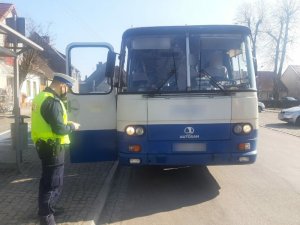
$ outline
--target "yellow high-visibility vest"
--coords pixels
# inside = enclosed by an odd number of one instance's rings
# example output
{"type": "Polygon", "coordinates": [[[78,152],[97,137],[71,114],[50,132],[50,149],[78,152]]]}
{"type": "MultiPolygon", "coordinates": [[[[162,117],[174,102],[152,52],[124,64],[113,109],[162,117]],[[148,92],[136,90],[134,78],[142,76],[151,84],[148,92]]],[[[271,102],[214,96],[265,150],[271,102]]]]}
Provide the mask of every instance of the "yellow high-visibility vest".
{"type": "MultiPolygon", "coordinates": [[[[41,114],[41,107],[44,101],[49,97],[55,98],[53,94],[48,92],[40,92],[34,99],[32,105],[32,115],[31,121],[32,119],[31,130],[31,136],[34,143],[35,143],[39,140],[48,141],[49,139],[55,141],[59,140],[60,145],[61,144],[69,144],[70,142],[69,135],[60,135],[53,132],[50,125],[46,122],[41,114]]],[[[68,120],[66,108],[61,100],[59,100],[63,110],[63,122],[66,126],[68,121],[68,120]]]]}

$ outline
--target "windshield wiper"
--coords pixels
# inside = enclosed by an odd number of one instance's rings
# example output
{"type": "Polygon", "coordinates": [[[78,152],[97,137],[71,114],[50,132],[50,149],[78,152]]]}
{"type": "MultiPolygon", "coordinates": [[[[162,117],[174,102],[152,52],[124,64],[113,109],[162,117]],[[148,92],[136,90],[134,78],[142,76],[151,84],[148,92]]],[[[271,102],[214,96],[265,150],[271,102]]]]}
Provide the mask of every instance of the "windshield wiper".
{"type": "Polygon", "coordinates": [[[175,83],[178,90],[177,77],[177,71],[176,66],[174,53],[172,53],[173,64],[173,68],[169,73],[169,74],[166,79],[162,81],[160,85],[156,88],[155,93],[158,93],[170,79],[170,77],[171,79],[174,74],[175,76],[175,83]]]}
{"type": "MultiPolygon", "coordinates": [[[[156,92],[159,92],[170,79],[175,74],[176,76],[176,69],[175,69],[171,71],[170,72],[167,78],[161,82],[161,84],[157,87],[156,92]]],[[[176,81],[175,79],[176,85],[177,87],[177,80],[175,77],[176,81]]]]}
{"type": "Polygon", "coordinates": [[[213,78],[208,72],[203,69],[200,71],[200,74],[204,74],[204,76],[206,76],[211,81],[213,85],[218,87],[221,91],[225,92],[225,91],[224,87],[220,84],[219,85],[218,81],[213,78]]]}

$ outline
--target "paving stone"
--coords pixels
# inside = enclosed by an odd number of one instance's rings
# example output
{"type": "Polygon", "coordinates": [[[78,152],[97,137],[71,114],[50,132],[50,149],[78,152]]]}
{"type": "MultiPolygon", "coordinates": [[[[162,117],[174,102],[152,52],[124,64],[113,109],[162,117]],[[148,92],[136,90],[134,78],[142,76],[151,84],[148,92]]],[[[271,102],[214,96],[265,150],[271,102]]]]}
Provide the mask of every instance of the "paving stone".
{"type": "MultiPolygon", "coordinates": [[[[22,174],[17,174],[15,169],[9,168],[5,168],[5,165],[0,165],[0,224],[10,225],[8,224],[17,225],[23,224],[26,225],[33,225],[38,224],[37,209],[37,196],[38,192],[39,178],[41,171],[41,165],[34,149],[31,145],[28,150],[24,151],[23,157],[24,161],[21,166],[22,174]]],[[[89,216],[96,198],[101,190],[105,177],[113,165],[113,162],[92,163],[78,164],[71,164],[66,159],[65,173],[64,188],[59,205],[65,208],[66,213],[55,218],[59,224],[68,224],[72,225],[87,224],[92,220],[89,216]]]]}

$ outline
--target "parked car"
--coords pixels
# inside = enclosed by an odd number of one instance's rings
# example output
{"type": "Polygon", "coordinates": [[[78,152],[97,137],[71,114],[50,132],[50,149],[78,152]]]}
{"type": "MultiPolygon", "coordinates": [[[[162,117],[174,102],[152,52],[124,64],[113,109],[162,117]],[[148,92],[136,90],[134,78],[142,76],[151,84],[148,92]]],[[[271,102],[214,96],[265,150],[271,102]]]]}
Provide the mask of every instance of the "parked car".
{"type": "Polygon", "coordinates": [[[298,106],[286,109],[281,110],[278,115],[278,118],[283,121],[290,123],[292,123],[298,126],[300,126],[300,105],[298,106]]]}
{"type": "Polygon", "coordinates": [[[281,108],[287,108],[294,107],[299,105],[299,101],[295,98],[294,97],[286,96],[287,97],[283,97],[280,101],[280,104],[281,108]]]}
{"type": "Polygon", "coordinates": [[[297,101],[297,99],[293,97],[285,96],[287,97],[283,97],[282,100],[283,101],[297,101]]]}
{"type": "Polygon", "coordinates": [[[279,100],[271,99],[267,100],[263,100],[263,102],[267,108],[288,108],[298,106],[300,104],[300,100],[297,100],[297,99],[293,97],[287,96],[288,97],[283,97],[279,100]]]}
{"type": "Polygon", "coordinates": [[[258,111],[261,112],[265,110],[265,106],[264,103],[260,102],[258,102],[258,111]]]}

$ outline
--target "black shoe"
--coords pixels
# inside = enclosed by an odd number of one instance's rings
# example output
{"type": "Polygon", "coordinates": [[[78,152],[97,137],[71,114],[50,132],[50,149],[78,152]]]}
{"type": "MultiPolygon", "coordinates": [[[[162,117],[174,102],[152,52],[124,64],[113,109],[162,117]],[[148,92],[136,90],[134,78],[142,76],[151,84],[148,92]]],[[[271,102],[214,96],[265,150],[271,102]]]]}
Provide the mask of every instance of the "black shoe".
{"type": "Polygon", "coordinates": [[[62,215],[65,211],[63,207],[53,207],[54,211],[54,215],[57,216],[62,215]]]}
{"type": "Polygon", "coordinates": [[[56,225],[56,222],[55,222],[53,214],[49,214],[51,215],[44,216],[40,216],[40,225],[56,225]]]}

